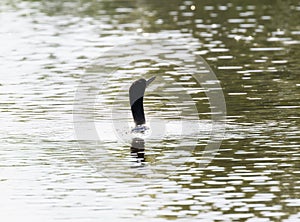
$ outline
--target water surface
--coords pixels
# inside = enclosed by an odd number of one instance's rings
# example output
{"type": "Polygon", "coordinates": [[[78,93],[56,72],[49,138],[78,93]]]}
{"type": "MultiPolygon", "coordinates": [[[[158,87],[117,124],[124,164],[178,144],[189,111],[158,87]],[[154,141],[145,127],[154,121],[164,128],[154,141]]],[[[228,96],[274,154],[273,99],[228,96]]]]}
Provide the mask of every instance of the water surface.
{"type": "Polygon", "coordinates": [[[300,6],[298,1],[217,1],[163,1],[13,1],[6,1],[0,3],[0,61],[1,65],[0,82],[0,136],[1,140],[0,163],[0,216],[5,221],[19,221],[25,218],[31,221],[135,221],[139,220],[160,221],[300,221],[299,116],[300,84],[299,80],[300,32],[299,20],[300,6]],[[131,83],[138,78],[157,76],[157,80],[147,90],[145,105],[148,121],[154,131],[151,137],[145,137],[144,157],[139,156],[130,149],[133,137],[127,132],[133,127],[128,104],[127,90],[131,83]],[[222,145],[206,168],[200,167],[208,144],[215,138],[211,136],[212,129],[219,129],[217,124],[211,119],[212,113],[208,92],[214,92],[220,82],[224,93],[227,111],[226,134],[222,136],[222,145]],[[198,83],[191,75],[198,70],[194,63],[200,57],[206,60],[219,81],[198,83]],[[95,130],[90,132],[76,127],[79,122],[95,124],[95,130]],[[84,99],[77,99],[80,89],[87,93],[84,99]],[[74,118],[77,114],[84,119],[74,118]]]}

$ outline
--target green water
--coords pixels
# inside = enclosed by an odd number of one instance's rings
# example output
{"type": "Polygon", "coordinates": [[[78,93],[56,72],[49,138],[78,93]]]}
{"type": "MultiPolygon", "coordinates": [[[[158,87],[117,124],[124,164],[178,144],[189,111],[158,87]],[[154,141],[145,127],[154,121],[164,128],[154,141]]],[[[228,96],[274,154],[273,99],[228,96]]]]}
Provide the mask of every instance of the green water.
{"type": "Polygon", "coordinates": [[[167,0],[135,1],[11,1],[5,0],[0,2],[0,115],[0,215],[1,221],[177,221],[300,221],[300,141],[300,83],[299,79],[300,71],[300,6],[299,1],[191,1],[167,0]],[[132,82],[142,77],[157,76],[146,92],[145,103],[146,116],[152,130],[151,135],[145,138],[144,158],[140,159],[130,150],[132,136],[128,130],[132,123],[127,91],[132,82]],[[226,112],[226,121],[215,122],[212,113],[214,109],[226,112]],[[201,61],[205,61],[212,70],[207,74],[199,74],[201,68],[208,69],[201,61]],[[200,76],[203,82],[199,83],[191,74],[200,76]],[[215,144],[214,149],[209,149],[207,144],[215,144]],[[209,160],[203,168],[203,159],[209,160]],[[224,95],[226,110],[222,105],[224,95]]]}

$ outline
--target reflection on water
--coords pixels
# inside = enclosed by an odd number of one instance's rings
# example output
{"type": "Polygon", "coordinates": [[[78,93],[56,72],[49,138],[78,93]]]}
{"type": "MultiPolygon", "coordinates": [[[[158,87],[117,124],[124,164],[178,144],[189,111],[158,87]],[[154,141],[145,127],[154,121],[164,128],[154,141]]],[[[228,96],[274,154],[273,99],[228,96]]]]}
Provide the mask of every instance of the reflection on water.
{"type": "Polygon", "coordinates": [[[137,137],[132,139],[131,148],[131,153],[132,157],[136,159],[137,160],[135,160],[138,165],[139,166],[143,166],[143,164],[145,161],[145,143],[144,139],[137,137]]]}
{"type": "Polygon", "coordinates": [[[217,3],[209,1],[156,1],[13,1],[1,1],[0,59],[1,63],[0,84],[0,136],[1,140],[0,163],[0,216],[6,221],[19,221],[26,217],[33,221],[48,220],[71,221],[132,221],[144,219],[151,221],[254,221],[300,221],[299,118],[299,49],[300,42],[299,21],[300,6],[298,1],[221,1],[217,3]],[[201,85],[185,71],[195,68],[191,55],[204,57],[215,72],[224,92],[228,114],[226,134],[220,149],[206,168],[199,168],[206,146],[211,140],[210,130],[219,127],[211,122],[211,102],[208,97],[208,91],[213,92],[217,82],[206,82],[201,85]],[[126,133],[132,126],[127,93],[128,86],[137,78],[155,76],[159,79],[147,93],[145,101],[146,117],[153,131],[153,137],[137,139],[126,133]],[[74,135],[73,112],[76,116],[77,104],[86,115],[81,123],[95,122],[95,131],[82,131],[80,135],[74,135]],[[74,105],[75,92],[85,79],[88,83],[82,88],[92,96],[94,106],[90,108],[91,101],[84,100],[74,105]],[[97,83],[106,83],[100,92],[97,83]],[[194,114],[192,103],[196,106],[199,114],[194,114]],[[93,140],[95,132],[102,140],[93,140]],[[187,97],[179,97],[182,91],[187,97]],[[124,130],[114,132],[119,127],[124,130]],[[182,61],[169,63],[165,61],[182,61]]]}

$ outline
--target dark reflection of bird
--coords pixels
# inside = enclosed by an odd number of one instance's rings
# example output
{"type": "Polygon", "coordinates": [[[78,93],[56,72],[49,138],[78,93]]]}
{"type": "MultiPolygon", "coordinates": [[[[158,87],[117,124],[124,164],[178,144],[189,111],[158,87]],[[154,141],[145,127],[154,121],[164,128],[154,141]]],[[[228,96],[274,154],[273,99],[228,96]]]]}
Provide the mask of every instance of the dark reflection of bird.
{"type": "Polygon", "coordinates": [[[136,81],[132,84],[129,90],[129,96],[131,108],[132,113],[134,121],[136,125],[132,132],[139,132],[143,133],[144,132],[149,128],[145,126],[146,121],[144,111],[143,103],[143,99],[146,87],[156,78],[154,77],[153,77],[148,80],[143,79],[143,78],[136,81]]]}
{"type": "Polygon", "coordinates": [[[133,138],[131,145],[131,155],[136,158],[138,163],[145,162],[145,143],[144,139],[140,138],[133,138]]]}

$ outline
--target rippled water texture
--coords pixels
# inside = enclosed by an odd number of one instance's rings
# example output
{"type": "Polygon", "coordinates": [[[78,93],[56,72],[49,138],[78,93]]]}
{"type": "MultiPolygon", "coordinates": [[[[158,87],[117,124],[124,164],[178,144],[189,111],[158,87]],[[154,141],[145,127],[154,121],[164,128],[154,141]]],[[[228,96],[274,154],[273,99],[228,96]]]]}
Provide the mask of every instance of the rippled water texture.
{"type": "Polygon", "coordinates": [[[300,64],[300,6],[299,1],[205,1],[160,0],[142,1],[86,1],[11,1],[5,0],[0,2],[0,114],[0,215],[1,221],[223,221],[300,221],[300,115],[300,64]],[[146,135],[132,135],[130,131],[133,125],[128,99],[128,88],[132,82],[142,77],[148,79],[156,75],[156,80],[146,89],[145,104],[147,123],[152,130],[146,135]],[[144,148],[142,152],[135,148],[144,148]]]}

